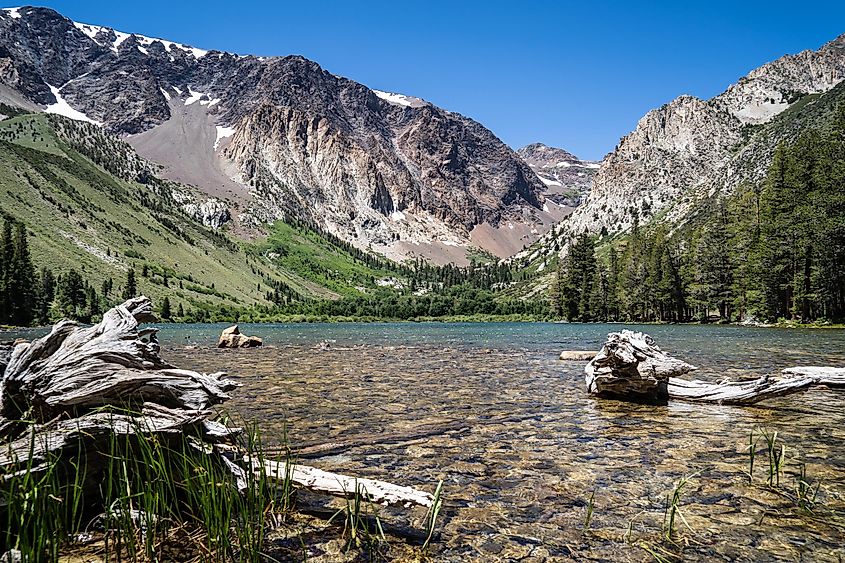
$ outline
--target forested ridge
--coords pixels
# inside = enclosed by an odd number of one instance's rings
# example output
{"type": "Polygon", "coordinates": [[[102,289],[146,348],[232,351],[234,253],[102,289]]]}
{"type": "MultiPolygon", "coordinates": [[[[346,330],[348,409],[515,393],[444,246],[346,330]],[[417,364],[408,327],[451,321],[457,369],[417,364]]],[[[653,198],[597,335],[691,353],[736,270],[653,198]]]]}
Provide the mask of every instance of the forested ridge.
{"type": "Polygon", "coordinates": [[[716,316],[720,321],[764,320],[825,321],[842,322],[845,318],[845,106],[840,106],[830,128],[807,130],[792,142],[778,144],[764,181],[743,187],[729,197],[715,197],[690,223],[672,231],[664,223],[641,228],[637,223],[624,239],[597,246],[593,238],[583,234],[571,242],[567,258],[559,263],[549,293],[552,315],[579,321],[657,321],[672,322],[705,321],[716,316]]]}

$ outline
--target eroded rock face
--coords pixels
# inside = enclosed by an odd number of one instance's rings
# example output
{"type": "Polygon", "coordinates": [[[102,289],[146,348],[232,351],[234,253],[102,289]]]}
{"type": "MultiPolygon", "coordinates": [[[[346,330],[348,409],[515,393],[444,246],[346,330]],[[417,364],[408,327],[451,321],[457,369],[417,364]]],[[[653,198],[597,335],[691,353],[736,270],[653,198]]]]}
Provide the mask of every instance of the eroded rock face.
{"type": "MultiPolygon", "coordinates": [[[[389,246],[398,240],[411,243],[436,242],[468,246],[470,232],[477,224],[515,221],[531,224],[545,232],[548,219],[540,219],[545,186],[526,164],[487,129],[472,120],[412,97],[380,92],[323,70],[318,64],[298,56],[260,58],[199,49],[166,41],[74,22],[47,8],[20,8],[16,12],[0,11],[0,75],[6,83],[49,111],[61,111],[66,106],[117,134],[138,134],[177,119],[192,119],[207,137],[194,150],[211,154],[226,177],[213,182],[203,175],[194,182],[213,197],[223,183],[233,180],[251,188],[250,201],[242,205],[245,223],[267,222],[290,216],[311,221],[362,248],[389,246]]],[[[214,203],[205,202],[205,208],[187,211],[214,228],[224,217],[214,203]]]]}
{"type": "Polygon", "coordinates": [[[204,225],[215,230],[218,230],[231,219],[229,210],[224,202],[211,198],[201,203],[193,202],[184,204],[182,208],[185,213],[204,225]]]}
{"type": "Polygon", "coordinates": [[[360,84],[328,74],[313,63],[296,58],[285,58],[271,63],[259,86],[268,100],[242,119],[224,154],[236,166],[242,180],[252,186],[264,204],[253,209],[266,222],[288,213],[317,221],[336,234],[361,246],[390,244],[394,240],[423,241],[432,234],[431,222],[442,224],[464,236],[480,223],[498,224],[505,219],[522,220],[525,212],[542,208],[543,185],[527,165],[487,129],[473,121],[418,100],[412,106],[386,100],[360,84]],[[302,92],[289,90],[293,75],[304,79],[311,97],[305,102],[302,92]]]}
{"type": "Polygon", "coordinates": [[[259,347],[263,345],[263,340],[256,336],[247,336],[240,333],[238,324],[223,330],[219,339],[217,348],[246,348],[259,347]]]}

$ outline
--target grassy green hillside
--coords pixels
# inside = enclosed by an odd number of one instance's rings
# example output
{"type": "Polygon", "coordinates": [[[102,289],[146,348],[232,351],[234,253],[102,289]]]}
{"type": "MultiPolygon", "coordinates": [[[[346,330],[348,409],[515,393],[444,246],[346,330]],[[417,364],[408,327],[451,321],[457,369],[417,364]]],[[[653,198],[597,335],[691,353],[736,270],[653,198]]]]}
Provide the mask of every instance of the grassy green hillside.
{"type": "Polygon", "coordinates": [[[264,297],[269,285],[276,281],[289,282],[305,295],[313,295],[307,283],[296,284],[298,276],[275,267],[269,260],[243,252],[239,244],[183,215],[168,195],[168,183],[146,176],[144,184],[120,177],[138,173],[143,166],[128,146],[115,140],[111,140],[116,150],[105,150],[96,127],[42,114],[26,114],[0,121],[0,209],[3,214],[25,223],[29,231],[33,259],[37,267],[46,266],[59,273],[75,268],[97,288],[106,278],[113,278],[118,296],[128,268],[133,266],[140,275],[146,265],[147,277],[139,277],[139,291],[158,299],[168,294],[175,308],[180,301],[185,307],[224,303],[247,305],[266,302],[264,297]],[[86,150],[113,171],[94,163],[78,149],[86,150]],[[87,146],[84,140],[86,131],[91,138],[87,146]]]}

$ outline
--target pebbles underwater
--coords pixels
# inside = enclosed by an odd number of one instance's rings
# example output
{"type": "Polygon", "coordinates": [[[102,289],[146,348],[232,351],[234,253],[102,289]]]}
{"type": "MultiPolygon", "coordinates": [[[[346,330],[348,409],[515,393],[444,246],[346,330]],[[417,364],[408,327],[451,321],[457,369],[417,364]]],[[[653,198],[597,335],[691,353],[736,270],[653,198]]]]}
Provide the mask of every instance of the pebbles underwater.
{"type": "MultiPolygon", "coordinates": [[[[473,337],[462,337],[460,327],[442,326],[443,338],[415,338],[415,331],[431,330],[408,324],[395,328],[395,338],[371,337],[361,325],[332,326],[332,346],[320,348],[317,339],[295,339],[296,326],[274,335],[271,328],[248,328],[264,337],[268,347],[252,350],[187,349],[165,343],[163,356],[181,367],[206,371],[229,370],[243,385],[227,406],[262,425],[265,443],[279,443],[284,431],[304,462],[325,469],[432,490],[439,479],[444,481],[444,503],[438,539],[430,548],[433,559],[449,561],[654,560],[652,552],[669,560],[838,560],[845,556],[845,415],[843,391],[815,389],[750,408],[673,402],[663,408],[589,398],[584,389],[583,363],[558,360],[561,349],[593,349],[613,326],[583,325],[586,336],[578,337],[576,326],[541,326],[541,335],[522,327],[513,335],[491,326],[496,338],[478,338],[484,326],[468,329],[473,337]],[[806,463],[807,481],[821,482],[815,511],[802,510],[784,494],[766,488],[765,447],[760,439],[753,483],[749,484],[748,435],[760,429],[775,430],[787,449],[782,488],[788,495],[795,488],[800,463],[806,463]],[[674,544],[664,539],[665,501],[679,479],[693,475],[680,496],[681,515],[674,544]],[[591,503],[592,516],[585,530],[585,516],[591,503]]],[[[767,341],[754,329],[703,327],[648,327],[659,336],[662,348],[703,367],[695,376],[704,379],[725,376],[727,365],[737,372],[758,375],[816,358],[815,364],[845,365],[845,331],[781,331],[767,341]],[[765,353],[758,346],[760,341],[774,342],[765,353]]]]}

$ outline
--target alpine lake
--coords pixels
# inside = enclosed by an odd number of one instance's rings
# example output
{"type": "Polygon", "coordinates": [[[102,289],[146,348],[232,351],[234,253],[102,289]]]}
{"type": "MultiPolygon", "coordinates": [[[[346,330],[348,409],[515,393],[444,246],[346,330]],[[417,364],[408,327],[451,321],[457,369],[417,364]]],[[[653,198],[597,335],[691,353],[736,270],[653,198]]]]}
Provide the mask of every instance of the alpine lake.
{"type": "MultiPolygon", "coordinates": [[[[845,556],[845,392],[819,388],[746,407],[670,402],[669,406],[651,406],[591,398],[585,393],[583,363],[558,360],[560,350],[599,350],[608,332],[620,330],[623,325],[528,323],[441,324],[437,323],[239,325],[243,333],[263,337],[263,348],[228,350],[214,348],[223,325],[160,325],[161,356],[177,366],[206,372],[225,371],[242,383],[225,407],[230,414],[259,424],[264,445],[272,449],[288,444],[301,463],[344,474],[379,479],[431,491],[443,480],[443,508],[428,556],[435,561],[842,561],[845,556]],[[779,486],[768,486],[769,464],[764,434],[777,435],[776,449],[785,453],[779,486]],[[749,441],[756,442],[754,467],[750,478],[749,441]],[[666,522],[674,514],[671,535],[666,522]]],[[[796,365],[845,366],[845,330],[775,329],[728,326],[672,325],[624,326],[651,334],[662,349],[699,367],[692,377],[708,380],[752,378],[796,365]]],[[[325,532],[325,518],[314,518],[281,528],[271,541],[308,561],[351,560],[334,533],[325,532]]],[[[408,548],[425,515],[421,509],[385,508],[378,513],[388,538],[385,559],[409,558],[420,550],[408,548]]],[[[338,509],[344,501],[302,498],[314,515],[338,509]]]]}

